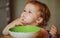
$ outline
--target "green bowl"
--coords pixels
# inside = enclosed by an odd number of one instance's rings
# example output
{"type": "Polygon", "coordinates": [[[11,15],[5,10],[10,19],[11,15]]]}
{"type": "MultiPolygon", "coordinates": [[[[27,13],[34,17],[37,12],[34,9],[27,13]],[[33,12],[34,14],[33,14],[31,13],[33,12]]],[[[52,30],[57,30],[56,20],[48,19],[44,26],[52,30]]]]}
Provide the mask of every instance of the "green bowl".
{"type": "Polygon", "coordinates": [[[40,31],[40,28],[36,26],[16,26],[14,27],[9,29],[10,31],[15,32],[36,32],[40,31]]]}

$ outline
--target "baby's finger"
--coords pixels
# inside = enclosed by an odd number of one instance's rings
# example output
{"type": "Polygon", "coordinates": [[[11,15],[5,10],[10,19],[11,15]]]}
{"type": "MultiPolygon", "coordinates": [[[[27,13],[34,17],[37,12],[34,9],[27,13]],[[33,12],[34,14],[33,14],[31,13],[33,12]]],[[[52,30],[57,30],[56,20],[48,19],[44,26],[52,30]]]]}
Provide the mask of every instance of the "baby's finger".
{"type": "Polygon", "coordinates": [[[52,35],[56,35],[57,34],[53,31],[49,33],[52,35]]]}
{"type": "Polygon", "coordinates": [[[57,31],[57,27],[56,30],[55,28],[51,28],[51,30],[55,30],[57,31]]]}
{"type": "Polygon", "coordinates": [[[50,34],[54,35],[58,32],[56,30],[50,30],[50,34]]]}
{"type": "Polygon", "coordinates": [[[54,31],[56,34],[58,31],[58,30],[53,28],[52,27],[50,31],[54,31]]]}
{"type": "Polygon", "coordinates": [[[56,26],[52,25],[51,28],[52,29],[56,29],[57,30],[56,26]]]}
{"type": "Polygon", "coordinates": [[[57,30],[52,28],[50,31],[51,36],[52,35],[56,35],[57,34],[57,30]]]}
{"type": "Polygon", "coordinates": [[[53,29],[51,30],[50,31],[50,32],[54,32],[57,33],[57,30],[53,29]]]}

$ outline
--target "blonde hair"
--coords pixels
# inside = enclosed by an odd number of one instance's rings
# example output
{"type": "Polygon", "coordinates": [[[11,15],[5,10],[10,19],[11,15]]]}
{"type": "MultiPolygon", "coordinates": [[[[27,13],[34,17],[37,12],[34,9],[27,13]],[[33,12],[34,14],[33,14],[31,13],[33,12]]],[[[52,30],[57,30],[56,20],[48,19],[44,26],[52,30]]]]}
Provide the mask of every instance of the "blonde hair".
{"type": "Polygon", "coordinates": [[[39,23],[38,27],[40,25],[41,26],[45,25],[46,27],[48,20],[49,22],[50,16],[51,15],[49,9],[46,4],[43,3],[35,0],[31,0],[27,2],[27,4],[30,3],[32,4],[40,7],[40,11],[42,12],[40,17],[44,18],[43,19],[43,22],[41,23],[39,23]]]}

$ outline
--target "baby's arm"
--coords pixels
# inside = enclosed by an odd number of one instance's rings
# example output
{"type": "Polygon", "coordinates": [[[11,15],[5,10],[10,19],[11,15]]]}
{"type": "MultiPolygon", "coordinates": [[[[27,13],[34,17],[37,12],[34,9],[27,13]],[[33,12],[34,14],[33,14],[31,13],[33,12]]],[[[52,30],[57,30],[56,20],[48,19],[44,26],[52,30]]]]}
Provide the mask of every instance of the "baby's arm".
{"type": "Polygon", "coordinates": [[[48,34],[47,30],[43,29],[45,28],[40,28],[42,29],[38,32],[37,33],[36,35],[35,33],[35,38],[48,38],[48,34]]]}
{"type": "Polygon", "coordinates": [[[2,33],[4,34],[2,35],[8,35],[9,28],[15,27],[14,26],[19,24],[20,25],[24,25],[21,23],[21,19],[19,18],[13,21],[5,27],[2,33]]]}

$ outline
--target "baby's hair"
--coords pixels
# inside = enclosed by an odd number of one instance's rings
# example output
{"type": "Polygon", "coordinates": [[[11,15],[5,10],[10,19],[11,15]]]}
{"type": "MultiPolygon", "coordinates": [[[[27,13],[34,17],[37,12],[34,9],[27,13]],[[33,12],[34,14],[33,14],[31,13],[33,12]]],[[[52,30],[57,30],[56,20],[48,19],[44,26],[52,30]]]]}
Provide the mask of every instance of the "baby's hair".
{"type": "Polygon", "coordinates": [[[50,13],[49,9],[46,4],[40,2],[36,0],[31,0],[27,2],[27,4],[31,3],[32,4],[40,7],[39,11],[41,12],[41,16],[39,16],[43,18],[43,22],[38,25],[38,26],[41,25],[39,26],[47,25],[48,20],[49,22],[50,17],[50,13]]]}

